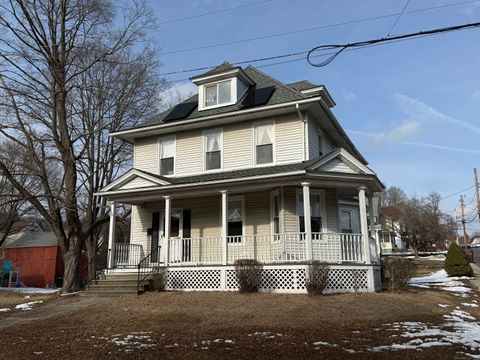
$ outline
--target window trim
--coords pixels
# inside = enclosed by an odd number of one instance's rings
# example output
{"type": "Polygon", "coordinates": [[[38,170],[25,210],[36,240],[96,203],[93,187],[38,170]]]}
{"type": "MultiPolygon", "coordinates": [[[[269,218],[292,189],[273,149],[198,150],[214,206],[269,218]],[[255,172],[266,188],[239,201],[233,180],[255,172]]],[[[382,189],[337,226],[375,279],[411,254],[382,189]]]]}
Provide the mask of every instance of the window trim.
{"type": "Polygon", "coordinates": [[[207,173],[223,171],[224,167],[224,148],[223,144],[224,140],[224,135],[223,128],[212,128],[214,129],[210,129],[203,131],[202,135],[203,139],[202,159],[203,163],[203,172],[209,172],[207,173]],[[216,132],[220,133],[220,168],[216,169],[207,169],[206,159],[207,147],[207,135],[213,133],[218,133],[216,132]]]}
{"type": "Polygon", "coordinates": [[[279,214],[278,212],[279,224],[279,232],[276,234],[281,234],[282,232],[282,228],[281,223],[282,219],[281,214],[282,216],[282,203],[279,189],[275,189],[275,190],[270,191],[270,232],[272,235],[275,234],[274,229],[274,199],[275,196],[278,196],[279,214]]]}
{"type": "Polygon", "coordinates": [[[176,137],[174,134],[173,136],[169,136],[161,137],[158,140],[158,169],[157,174],[161,176],[170,177],[172,177],[176,175],[176,160],[177,156],[176,151],[176,137]],[[162,141],[167,141],[169,140],[173,140],[174,146],[173,167],[173,173],[169,175],[161,175],[161,169],[162,151],[162,141]]]}
{"type": "Polygon", "coordinates": [[[262,121],[252,122],[252,142],[253,146],[252,151],[253,155],[252,158],[254,167],[260,167],[273,166],[277,164],[276,157],[276,131],[275,120],[268,120],[262,121]],[[272,125],[272,133],[273,137],[272,142],[272,162],[270,163],[257,164],[257,157],[256,146],[257,148],[256,139],[256,128],[263,125],[272,125]]]}
{"type": "MultiPolygon", "coordinates": [[[[244,238],[246,235],[246,224],[245,203],[245,196],[243,195],[235,195],[233,196],[228,196],[227,207],[227,227],[226,231],[227,237],[227,245],[234,245],[232,246],[243,244],[244,240],[244,238]],[[241,201],[242,221],[242,236],[241,241],[237,242],[229,242],[228,239],[228,212],[229,206],[228,206],[230,201],[241,201]]],[[[221,215],[222,217],[221,210],[220,212],[220,230],[221,228],[221,215]]],[[[221,209],[222,204],[221,206],[221,201],[220,204],[220,209],[221,209]]]]}
{"type": "MultiPolygon", "coordinates": [[[[323,189],[314,189],[310,188],[310,195],[320,195],[321,218],[321,233],[328,233],[327,219],[328,213],[327,215],[326,196],[326,191],[323,189]]],[[[303,190],[300,188],[296,188],[296,208],[295,212],[296,214],[297,232],[300,233],[300,216],[299,211],[300,197],[304,198],[303,197],[303,190]]]]}
{"type": "Polygon", "coordinates": [[[237,85],[237,81],[236,77],[232,77],[234,78],[224,79],[213,82],[200,85],[199,92],[199,101],[198,103],[199,107],[199,111],[208,109],[212,109],[226,106],[231,105],[236,103],[237,97],[237,90],[236,92],[237,85]],[[207,106],[206,103],[206,87],[217,85],[217,102],[218,100],[218,84],[222,83],[224,82],[230,82],[230,101],[225,103],[207,106]]]}

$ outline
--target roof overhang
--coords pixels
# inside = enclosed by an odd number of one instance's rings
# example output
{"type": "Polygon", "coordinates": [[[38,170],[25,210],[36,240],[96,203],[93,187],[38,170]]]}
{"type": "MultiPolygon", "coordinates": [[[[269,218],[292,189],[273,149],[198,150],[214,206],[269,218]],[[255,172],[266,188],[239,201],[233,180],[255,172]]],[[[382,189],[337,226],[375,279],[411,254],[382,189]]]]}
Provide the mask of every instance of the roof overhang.
{"type": "Polygon", "coordinates": [[[206,126],[215,126],[238,122],[239,121],[259,118],[267,116],[273,116],[285,114],[296,111],[295,105],[302,105],[302,110],[306,110],[310,106],[320,101],[322,97],[313,97],[305,99],[277,104],[250,108],[226,113],[218,114],[191,119],[142,127],[111,133],[110,136],[119,138],[131,143],[133,143],[136,138],[159,135],[188,130],[202,128],[206,126]]]}
{"type": "Polygon", "coordinates": [[[213,82],[231,78],[236,76],[245,84],[250,86],[255,85],[253,81],[245,72],[240,66],[235,69],[215,74],[204,76],[202,75],[190,78],[194,84],[199,85],[207,84],[213,82]]]}

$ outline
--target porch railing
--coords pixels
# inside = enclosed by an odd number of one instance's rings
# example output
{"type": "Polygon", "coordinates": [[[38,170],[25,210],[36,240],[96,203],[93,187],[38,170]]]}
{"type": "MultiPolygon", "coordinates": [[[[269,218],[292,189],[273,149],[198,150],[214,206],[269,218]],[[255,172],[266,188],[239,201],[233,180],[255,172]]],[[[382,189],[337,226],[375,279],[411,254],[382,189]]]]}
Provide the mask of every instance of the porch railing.
{"type": "MultiPolygon", "coordinates": [[[[303,262],[307,260],[307,237],[305,233],[287,233],[283,234],[232,236],[227,236],[227,263],[232,264],[239,259],[253,258],[264,263],[295,262],[303,262]]],[[[365,247],[362,234],[322,233],[312,233],[312,259],[331,263],[354,262],[365,262],[365,247]]],[[[208,238],[171,238],[169,244],[169,263],[198,265],[196,264],[221,264],[223,260],[222,237],[210,237],[208,238]]],[[[369,252],[371,247],[369,242],[369,252]]]]}
{"type": "Polygon", "coordinates": [[[113,248],[113,267],[118,268],[136,268],[141,260],[145,257],[142,245],[125,243],[114,243],[113,248]]]}

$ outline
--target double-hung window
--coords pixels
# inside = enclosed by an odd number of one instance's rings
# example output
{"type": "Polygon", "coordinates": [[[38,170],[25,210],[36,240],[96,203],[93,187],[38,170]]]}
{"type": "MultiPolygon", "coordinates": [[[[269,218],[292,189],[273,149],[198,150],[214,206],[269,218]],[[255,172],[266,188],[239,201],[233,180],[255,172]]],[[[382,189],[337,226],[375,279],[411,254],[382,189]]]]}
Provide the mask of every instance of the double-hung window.
{"type": "Polygon", "coordinates": [[[341,210],[340,214],[341,226],[341,232],[344,233],[352,233],[353,231],[353,224],[352,211],[350,210],[341,210]]]}
{"type": "Polygon", "coordinates": [[[274,135],[274,129],[273,124],[263,124],[255,126],[255,157],[257,165],[262,164],[268,164],[273,163],[273,157],[274,135]]]}
{"type": "MultiPolygon", "coordinates": [[[[322,205],[321,201],[322,201],[320,193],[315,194],[310,194],[310,201],[311,229],[312,233],[317,233],[322,232],[322,205]]],[[[298,207],[297,211],[299,215],[299,227],[300,232],[305,232],[304,210],[304,206],[303,197],[301,193],[299,193],[298,203],[298,207]]]]}
{"type": "Polygon", "coordinates": [[[205,145],[205,170],[210,170],[221,169],[222,157],[222,130],[216,130],[214,131],[206,132],[204,137],[205,145]]]}
{"type": "Polygon", "coordinates": [[[238,243],[242,241],[244,217],[243,216],[243,198],[234,198],[229,199],[228,204],[228,219],[227,217],[228,225],[227,234],[229,237],[229,242],[234,243],[238,243]]]}
{"type": "Polygon", "coordinates": [[[173,138],[160,139],[160,175],[174,175],[174,168],[175,146],[175,139],[173,138]]]}
{"type": "Polygon", "coordinates": [[[228,81],[223,81],[216,84],[209,85],[205,85],[204,90],[204,107],[210,107],[229,103],[232,101],[231,96],[231,80],[226,80],[228,81]]]}

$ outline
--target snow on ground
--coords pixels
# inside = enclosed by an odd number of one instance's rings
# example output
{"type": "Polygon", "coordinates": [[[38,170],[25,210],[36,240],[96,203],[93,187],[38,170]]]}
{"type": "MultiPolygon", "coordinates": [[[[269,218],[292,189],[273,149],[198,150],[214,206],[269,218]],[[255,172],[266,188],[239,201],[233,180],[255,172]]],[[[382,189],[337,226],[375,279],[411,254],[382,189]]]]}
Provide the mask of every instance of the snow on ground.
{"type": "Polygon", "coordinates": [[[43,301],[31,301],[33,302],[24,303],[16,305],[14,309],[17,310],[27,311],[32,310],[32,306],[36,304],[43,303],[43,301]]]}
{"type": "Polygon", "coordinates": [[[109,341],[114,344],[123,348],[122,350],[126,352],[130,352],[136,349],[147,348],[155,347],[156,345],[149,334],[152,332],[133,332],[126,335],[119,334],[111,336],[113,337],[109,341]]]}
{"type": "Polygon", "coordinates": [[[455,296],[467,297],[467,294],[472,292],[472,289],[466,286],[461,280],[467,280],[471,278],[463,276],[461,277],[449,277],[445,270],[442,269],[427,276],[419,277],[415,277],[410,280],[408,285],[421,288],[436,288],[445,291],[452,292],[455,296]]]}
{"type": "Polygon", "coordinates": [[[0,312],[8,312],[12,310],[9,308],[0,308],[0,312]]]}
{"type": "Polygon", "coordinates": [[[43,288],[25,287],[14,288],[4,287],[0,287],[0,292],[10,292],[26,294],[54,294],[60,291],[58,289],[43,288]]]}

